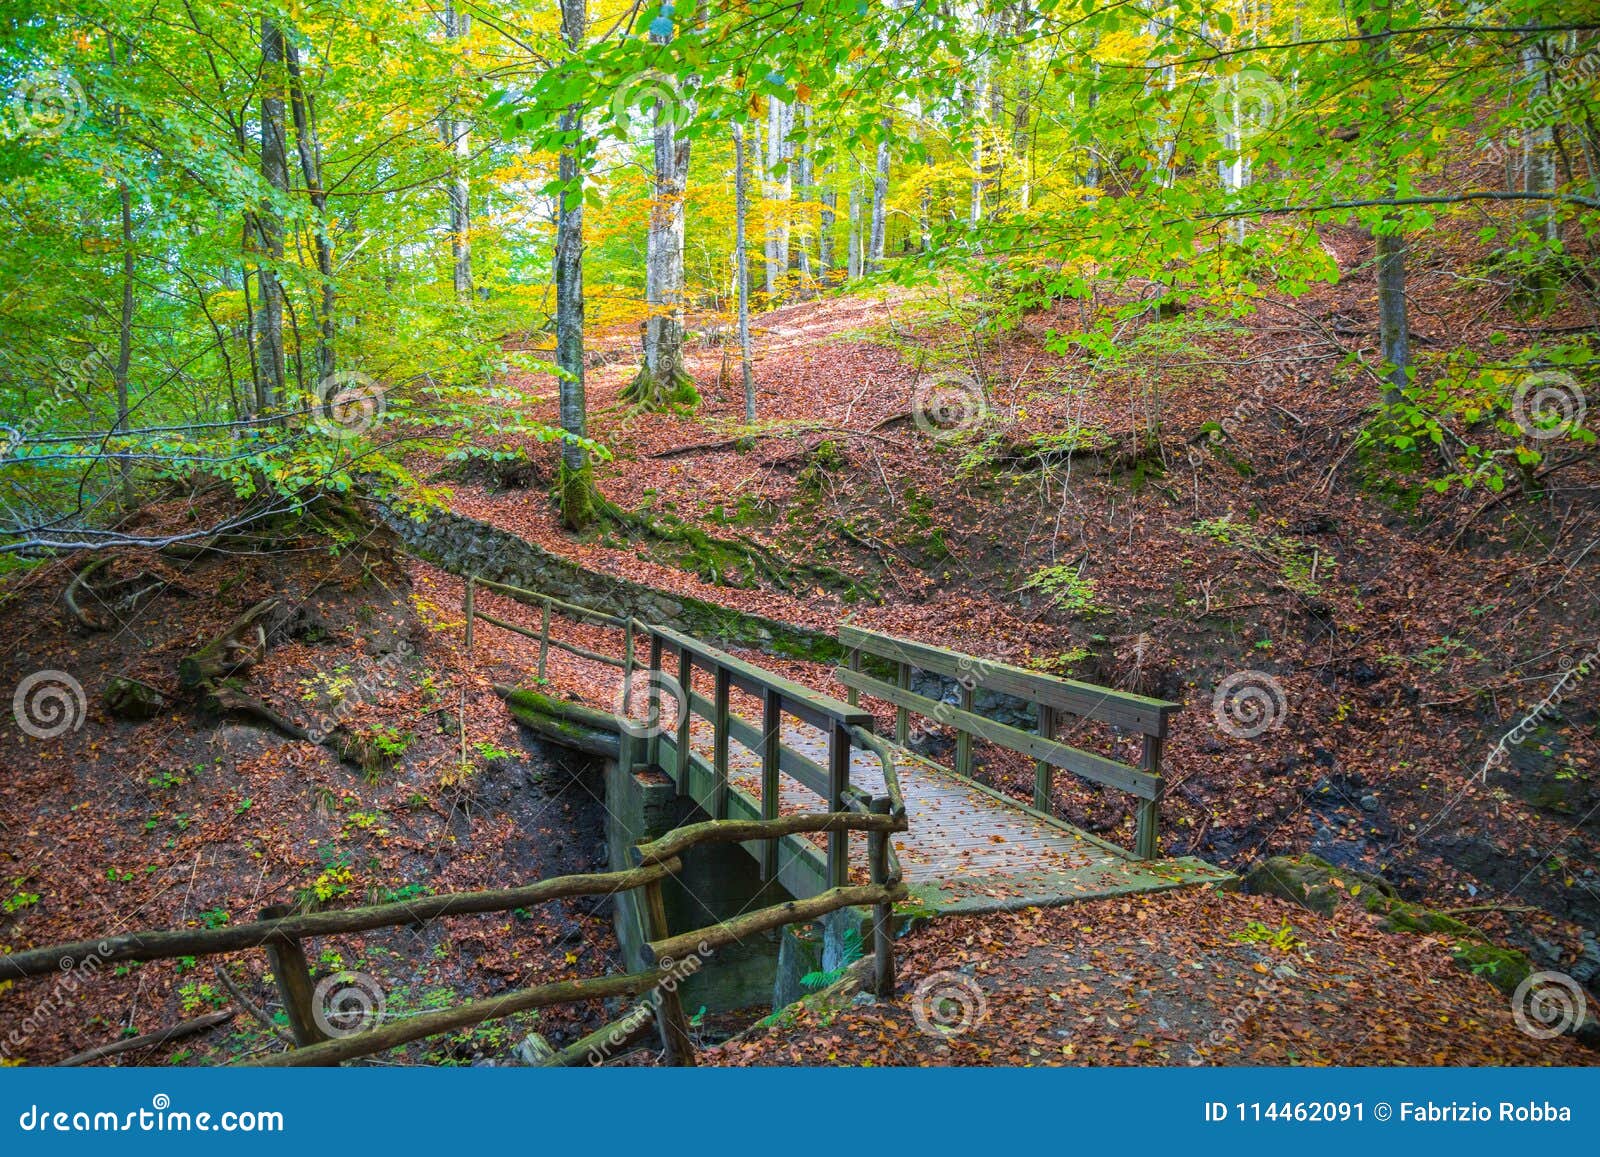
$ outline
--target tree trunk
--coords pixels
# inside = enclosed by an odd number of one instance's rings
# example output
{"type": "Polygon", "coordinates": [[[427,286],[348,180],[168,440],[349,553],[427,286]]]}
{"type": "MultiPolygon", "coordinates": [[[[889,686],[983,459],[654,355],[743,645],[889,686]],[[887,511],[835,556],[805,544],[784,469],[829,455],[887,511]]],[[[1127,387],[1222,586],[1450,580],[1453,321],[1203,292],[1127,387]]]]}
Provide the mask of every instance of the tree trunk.
{"type": "MultiPolygon", "coordinates": [[[[122,246],[122,291],[118,338],[118,355],[114,376],[117,410],[117,417],[114,429],[120,433],[127,429],[130,406],[129,399],[129,380],[135,300],[134,295],[135,260],[134,256],[131,195],[127,182],[119,179],[118,184],[122,246]]],[[[119,462],[121,497],[124,509],[131,509],[135,500],[131,474],[132,461],[124,457],[119,462]]]]}
{"type": "MultiPolygon", "coordinates": [[[[818,269],[816,274],[820,282],[826,282],[833,266],[833,234],[837,213],[837,192],[830,187],[820,193],[819,202],[818,269]]],[[[834,168],[830,165],[827,170],[827,177],[831,180],[834,168]]]]}
{"type": "MultiPolygon", "coordinates": [[[[470,230],[470,200],[469,171],[471,151],[470,120],[453,118],[448,113],[440,119],[446,146],[453,154],[447,189],[452,245],[453,288],[459,301],[470,303],[473,291],[470,230]]],[[[464,39],[470,30],[470,16],[457,11],[454,0],[446,0],[444,14],[445,35],[447,40],[464,39]]]]}
{"type": "Polygon", "coordinates": [[[876,174],[874,184],[871,211],[871,226],[869,255],[864,263],[866,272],[875,273],[881,268],[885,250],[886,226],[886,206],[890,163],[889,142],[890,122],[886,119],[881,126],[884,135],[877,148],[876,174]]]}
{"type": "Polygon", "coordinates": [[[790,229],[788,217],[792,180],[787,163],[790,153],[788,134],[793,112],[785,102],[772,97],[769,101],[765,164],[771,217],[767,246],[767,284],[769,297],[775,297],[782,292],[784,280],[789,270],[790,229]],[[783,170],[781,176],[776,172],[781,166],[783,170]]]}
{"type": "Polygon", "coordinates": [[[812,120],[812,110],[810,104],[800,104],[804,132],[795,150],[797,162],[797,200],[800,207],[796,256],[802,287],[807,291],[815,286],[811,260],[811,206],[816,194],[810,135],[812,120]]]}
{"type": "Polygon", "coordinates": [[[1385,378],[1388,384],[1384,392],[1385,401],[1392,404],[1401,400],[1403,388],[1408,384],[1409,364],[1408,320],[1405,290],[1405,242],[1397,227],[1391,232],[1380,233],[1376,238],[1379,317],[1381,355],[1387,367],[1385,378]]]}
{"type": "MultiPolygon", "coordinates": [[[[647,234],[646,281],[647,316],[644,330],[642,364],[637,376],[621,394],[623,399],[649,411],[669,407],[692,409],[700,400],[696,385],[685,365],[683,349],[685,320],[684,291],[685,200],[692,142],[677,133],[676,110],[658,99],[654,108],[653,137],[654,186],[647,234]]],[[[692,117],[694,105],[686,102],[686,114],[692,117]]]]}
{"type": "Polygon", "coordinates": [[[738,324],[746,423],[754,422],[756,417],[756,400],[751,347],[749,299],[750,284],[747,239],[748,195],[748,177],[745,144],[742,126],[736,121],[733,127],[735,155],[735,203],[736,211],[735,274],[737,290],[738,324]]]}
{"type": "MultiPolygon", "coordinates": [[[[113,429],[119,433],[126,431],[129,417],[129,377],[131,366],[132,333],[135,305],[135,258],[133,234],[131,192],[125,179],[119,179],[117,184],[122,248],[122,289],[118,336],[118,355],[114,373],[114,386],[117,404],[117,418],[113,429]]],[[[135,497],[131,478],[132,462],[128,458],[119,459],[119,468],[122,506],[125,510],[133,507],[135,497]]],[[[110,61],[114,72],[117,68],[116,42],[113,38],[110,42],[110,61]]],[[[114,117],[120,125],[120,110],[114,117]]]]}
{"type": "Polygon", "coordinates": [[[972,175],[970,183],[969,224],[976,227],[983,218],[984,173],[982,80],[974,83],[969,93],[968,110],[972,123],[971,161],[972,175]]]}
{"type": "Polygon", "coordinates": [[[322,174],[322,154],[314,106],[306,90],[295,47],[289,42],[285,53],[297,147],[303,177],[309,198],[315,211],[314,244],[320,287],[320,303],[318,311],[319,333],[316,357],[318,381],[326,386],[336,369],[334,346],[336,327],[336,303],[333,242],[327,214],[327,197],[322,174]]]}
{"type": "MultiPolygon", "coordinates": [[[[586,407],[584,387],[584,312],[582,262],[583,240],[583,193],[580,163],[582,139],[582,108],[572,104],[561,115],[560,126],[565,142],[560,153],[558,173],[560,184],[554,268],[556,288],[556,360],[561,373],[559,385],[559,422],[569,439],[563,443],[558,482],[558,497],[562,520],[569,529],[582,529],[597,517],[599,502],[594,486],[588,451],[574,439],[586,436],[586,407]]],[[[561,33],[568,51],[575,53],[582,49],[586,30],[586,0],[561,0],[561,33]]]]}
{"type": "MultiPolygon", "coordinates": [[[[1385,364],[1383,398],[1388,405],[1399,402],[1409,381],[1409,329],[1406,297],[1405,240],[1396,215],[1384,214],[1375,232],[1380,341],[1381,356],[1385,364]]],[[[1389,67],[1391,60],[1390,42],[1384,34],[1373,40],[1371,50],[1376,71],[1381,73],[1389,67]]],[[[1392,15],[1388,5],[1374,16],[1381,23],[1377,30],[1385,34],[1390,30],[1392,15]]],[[[1385,182],[1391,196],[1398,190],[1396,175],[1391,172],[1385,182]]],[[[1359,26],[1365,33],[1371,25],[1364,19],[1359,26]]],[[[1384,108],[1391,118],[1396,114],[1391,104],[1384,108]]]]}
{"type": "MultiPolygon", "coordinates": [[[[256,322],[257,358],[256,406],[259,414],[282,404],[286,391],[286,378],[283,325],[283,293],[276,269],[284,254],[283,228],[277,203],[265,202],[256,220],[261,258],[258,272],[260,313],[256,322]]],[[[286,195],[289,185],[287,162],[283,65],[286,50],[281,29],[271,19],[263,19],[261,26],[261,56],[263,76],[263,95],[261,103],[261,172],[272,191],[286,195]]]]}
{"type": "Polygon", "coordinates": [[[847,280],[856,281],[862,274],[862,256],[863,252],[861,222],[861,174],[859,168],[850,186],[848,201],[847,280]]]}

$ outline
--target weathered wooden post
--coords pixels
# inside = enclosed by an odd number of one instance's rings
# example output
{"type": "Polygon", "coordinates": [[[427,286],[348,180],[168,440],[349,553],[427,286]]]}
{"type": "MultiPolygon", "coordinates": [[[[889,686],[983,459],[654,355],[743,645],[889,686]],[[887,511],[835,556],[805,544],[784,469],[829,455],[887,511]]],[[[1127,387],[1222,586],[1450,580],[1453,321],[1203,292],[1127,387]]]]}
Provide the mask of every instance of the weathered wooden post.
{"type": "MultiPolygon", "coordinates": [[[[897,744],[904,746],[909,742],[909,710],[903,706],[897,706],[895,714],[895,735],[897,744]]],[[[909,690],[911,685],[911,666],[907,661],[896,660],[897,685],[901,690],[909,690]]]]}
{"type": "MultiPolygon", "coordinates": [[[[956,770],[958,774],[970,778],[972,774],[972,734],[962,727],[957,728],[956,770]]],[[[963,679],[961,684],[960,705],[961,711],[972,712],[974,697],[971,685],[963,679]]]]}
{"type": "MultiPolygon", "coordinates": [[[[314,991],[308,962],[299,941],[289,936],[275,935],[265,940],[263,944],[297,1047],[306,1047],[331,1039],[317,1022],[314,1013],[314,991]]],[[[260,913],[260,919],[267,920],[291,915],[290,905],[279,904],[263,908],[260,913]]]]}
{"type": "MultiPolygon", "coordinates": [[[[845,810],[844,795],[849,782],[852,740],[845,725],[835,720],[830,731],[828,773],[828,808],[832,813],[845,810]]],[[[827,875],[830,887],[842,887],[848,883],[849,831],[836,831],[829,834],[827,850],[827,875]]]]}
{"type": "Polygon", "coordinates": [[[711,812],[713,819],[722,820],[728,818],[729,774],[728,764],[730,729],[730,706],[731,672],[719,664],[716,668],[714,677],[713,738],[713,770],[715,781],[711,812]]]}
{"type": "MultiPolygon", "coordinates": [[[[658,980],[657,1015],[668,1065],[693,1067],[696,1063],[694,1047],[680,998],[676,990],[677,978],[671,973],[678,962],[658,961],[668,975],[658,980]]],[[[650,940],[659,941],[667,938],[669,934],[661,882],[658,878],[644,885],[646,922],[650,940]]]]}
{"type": "Polygon", "coordinates": [[[474,575],[469,575],[466,581],[464,601],[465,623],[465,645],[468,656],[472,654],[474,642],[474,628],[475,594],[476,579],[474,575]]]}
{"type": "Polygon", "coordinates": [[[631,683],[635,668],[633,626],[633,620],[631,615],[624,620],[623,696],[622,703],[623,715],[630,713],[632,690],[631,683]]]}
{"type": "Polygon", "coordinates": [[[537,680],[542,683],[546,681],[547,659],[549,648],[549,637],[551,617],[551,607],[549,599],[545,598],[542,602],[542,610],[540,640],[540,647],[537,668],[537,680]]]}
{"type": "MultiPolygon", "coordinates": [[[[1035,761],[1034,808],[1052,815],[1053,799],[1053,764],[1042,758],[1035,761]]],[[[1056,720],[1054,707],[1040,702],[1038,706],[1038,733],[1043,738],[1052,742],[1055,738],[1056,720]]]]}
{"type": "Polygon", "coordinates": [[[680,691],[679,716],[676,737],[676,788],[679,799],[690,795],[690,774],[692,766],[691,741],[693,658],[688,649],[680,642],[678,646],[679,659],[678,670],[678,680],[680,691]]]}
{"type": "Polygon", "coordinates": [[[1154,797],[1142,802],[1139,808],[1135,852],[1140,858],[1151,859],[1158,857],[1160,805],[1165,786],[1160,773],[1160,763],[1163,741],[1161,737],[1146,735],[1143,742],[1141,766],[1143,770],[1155,777],[1154,797]]]}
{"type": "MultiPolygon", "coordinates": [[[[874,992],[879,998],[886,999],[892,997],[896,983],[892,928],[893,904],[886,901],[875,905],[873,927],[874,957],[874,992]]],[[[876,831],[869,834],[869,857],[872,883],[884,887],[889,883],[889,843],[893,833],[876,831]]],[[[891,800],[886,796],[873,798],[870,808],[874,814],[886,815],[890,814],[891,800]]]]}
{"type": "MultiPolygon", "coordinates": [[[[761,765],[761,814],[763,820],[774,820],[779,816],[779,778],[781,758],[781,729],[782,695],[776,689],[766,688],[763,700],[761,765]]],[[[774,879],[778,872],[779,838],[764,841],[762,855],[762,880],[767,881],[774,879]]]]}
{"type": "Polygon", "coordinates": [[[646,758],[649,768],[661,771],[661,733],[663,729],[662,713],[661,678],[663,652],[662,639],[652,631],[648,655],[649,672],[648,679],[649,713],[651,728],[646,758]]]}

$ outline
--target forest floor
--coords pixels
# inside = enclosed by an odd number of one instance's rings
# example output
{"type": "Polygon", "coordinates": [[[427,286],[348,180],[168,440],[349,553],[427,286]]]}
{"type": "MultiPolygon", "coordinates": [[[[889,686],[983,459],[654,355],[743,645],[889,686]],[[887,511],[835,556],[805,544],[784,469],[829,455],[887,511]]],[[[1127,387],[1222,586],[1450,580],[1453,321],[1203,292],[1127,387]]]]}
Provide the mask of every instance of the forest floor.
{"type": "MultiPolygon", "coordinates": [[[[9,628],[0,677],[10,687],[35,671],[70,676],[85,695],[80,725],[53,737],[0,729],[0,831],[5,831],[0,951],[148,929],[220,926],[248,921],[269,904],[352,905],[508,886],[606,866],[601,786],[591,767],[525,741],[481,671],[463,661],[459,593],[453,607],[430,598],[438,572],[397,552],[381,529],[356,542],[274,536],[189,563],[132,551],[118,555],[79,598],[90,624],[77,624],[60,597],[72,573],[61,563],[15,575],[0,596],[9,628]],[[323,746],[279,734],[255,720],[218,716],[178,684],[177,664],[255,603],[277,596],[265,658],[235,678],[241,688],[301,727],[335,719],[354,735],[387,738],[387,748],[366,767],[343,761],[323,746]],[[139,680],[166,696],[155,719],[115,719],[100,694],[114,676],[139,680]],[[125,606],[108,597],[128,580],[149,595],[125,606]]],[[[286,1026],[264,953],[223,957],[228,979],[275,1024],[247,1016],[208,958],[108,966],[0,986],[0,1047],[6,1063],[47,1063],[228,1007],[239,1013],[219,1030],[117,1057],[118,1064],[229,1063],[283,1048],[273,1037],[286,1026]]],[[[469,916],[314,942],[312,973],[337,993],[355,972],[375,983],[385,1018],[395,1019],[532,984],[606,973],[620,966],[608,905],[574,899],[508,915],[469,916]]],[[[485,1025],[403,1051],[410,1063],[461,1064],[504,1056],[533,1028],[559,1038],[594,1029],[607,1018],[600,1007],[572,1006],[485,1025]]],[[[199,514],[185,498],[142,515],[157,525],[199,514]]]]}
{"type": "MultiPolygon", "coordinates": [[[[740,551],[708,553],[610,524],[578,538],[560,531],[548,495],[552,448],[533,444],[519,485],[462,483],[452,505],[592,568],[829,632],[846,614],[869,626],[1184,703],[1165,755],[1164,849],[1242,870],[1269,854],[1303,852],[1376,874],[1554,969],[1578,968],[1600,929],[1600,714],[1595,681],[1576,680],[1557,713],[1502,767],[1486,767],[1494,746],[1600,638],[1600,509],[1593,457],[1553,477],[1537,497],[1436,494],[1356,445],[1376,387],[1349,359],[1376,340],[1369,239],[1328,231],[1344,280],[1227,323],[1142,314],[1119,325],[1120,360],[1051,352],[1047,335],[1096,319],[1058,302],[995,331],[996,307],[926,291],[870,291],[791,305],[758,319],[758,425],[748,427],[721,348],[696,344],[690,362],[707,399],[695,415],[632,413],[616,401],[635,366],[622,339],[601,346],[588,379],[592,435],[613,451],[596,478],[611,503],[769,552],[774,572],[759,575],[740,551]],[[981,382],[984,409],[965,430],[927,431],[910,416],[918,378],[945,372],[981,382]],[[1271,728],[1242,738],[1212,708],[1217,684],[1236,671],[1271,677],[1283,694],[1271,728]],[[1069,598],[1027,584],[1044,567],[1070,567],[1069,598]]],[[[268,903],[310,896],[333,903],[515,883],[599,863],[603,815],[592,785],[519,736],[489,685],[532,670],[525,642],[485,627],[472,664],[461,653],[459,579],[392,551],[382,536],[352,544],[308,538],[289,554],[242,553],[179,565],[128,553],[94,584],[160,578],[158,593],[85,629],[62,608],[67,564],[31,569],[6,581],[5,686],[41,669],[71,671],[90,696],[84,726],[48,743],[0,733],[6,892],[0,943],[20,948],[110,930],[236,922],[268,903]],[[176,686],[176,662],[268,593],[288,609],[266,658],[249,673],[249,690],[292,719],[329,712],[401,749],[374,768],[349,767],[324,748],[209,716],[176,686]],[[113,674],[139,679],[169,694],[170,708],[144,725],[113,720],[98,695],[113,674]]],[[[1383,933],[1360,911],[1323,918],[1269,898],[1191,893],[923,925],[903,940],[901,996],[818,1023],[808,1011],[712,1054],[726,1063],[1184,1063],[1192,1059],[1301,1063],[1580,1063],[1596,1056],[1518,1033],[1504,995],[1454,966],[1442,938],[1383,933]],[[945,971],[977,983],[991,1016],[963,1034],[912,1032],[915,986],[945,971]]],[[[607,971],[618,963],[606,912],[563,903],[509,921],[477,916],[320,945],[319,976],[349,968],[380,974],[396,1015],[523,984],[607,971]]],[[[209,966],[180,963],[116,969],[75,993],[71,1014],[44,1016],[6,1056],[45,1062],[229,1002],[209,966]]],[[[1463,342],[1593,321],[1570,311],[1528,323],[1492,283],[1452,277],[1483,257],[1442,230],[1414,250],[1415,342],[1463,342]]],[[[1058,776],[1055,813],[1123,844],[1134,823],[1126,801],[1058,776]]],[[[218,1061],[276,1048],[266,1029],[240,1016],[225,1032],[130,1061],[218,1061]]],[[[411,1061],[454,1063],[504,1055],[533,1019],[407,1051],[411,1061]]],[[[548,676],[558,691],[609,705],[616,673],[557,653],[548,676]]],[[[1022,800],[1032,794],[1031,764],[978,745],[979,774],[1022,800]]],[[[545,1014],[537,1029],[559,1043],[598,1023],[597,1009],[545,1014]]],[[[0,990],[6,1033],[40,1004],[43,984],[0,990]]],[[[229,973],[259,1004],[273,1002],[261,961],[236,959],[229,973]]],[[[755,655],[764,666],[837,694],[823,666],[755,655]]],[[[549,380],[516,375],[531,417],[556,417],[549,380]]],[[[145,513],[152,525],[198,518],[186,497],[145,513]]]]}
{"type": "Polygon", "coordinates": [[[1600,1056],[1571,1040],[1539,1041],[1518,1030],[1511,1006],[1494,987],[1456,971],[1443,941],[1382,932],[1364,917],[1347,911],[1327,920],[1278,900],[1206,889],[931,922],[897,944],[899,995],[888,1002],[862,996],[839,1011],[807,1003],[710,1051],[706,1063],[737,1065],[1464,1065],[1597,1064],[1600,1056]]]}

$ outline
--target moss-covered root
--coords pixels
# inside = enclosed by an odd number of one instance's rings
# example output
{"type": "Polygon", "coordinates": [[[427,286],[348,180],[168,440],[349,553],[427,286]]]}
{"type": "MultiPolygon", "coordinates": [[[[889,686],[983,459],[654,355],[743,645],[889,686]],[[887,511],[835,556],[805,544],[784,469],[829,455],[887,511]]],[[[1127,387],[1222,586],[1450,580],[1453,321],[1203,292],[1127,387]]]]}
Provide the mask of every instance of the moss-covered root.
{"type": "Polygon", "coordinates": [[[1521,951],[1493,944],[1479,930],[1448,915],[1401,899],[1393,887],[1379,876],[1348,869],[1340,869],[1313,855],[1272,857],[1257,864],[1244,879],[1245,891],[1283,898],[1328,917],[1343,903],[1352,903],[1379,917],[1384,930],[1439,936],[1451,942],[1452,958],[1458,967],[1484,979],[1509,995],[1535,970],[1532,961],[1521,951]]]}
{"type": "Polygon", "coordinates": [[[558,471],[556,493],[562,524],[569,530],[580,531],[593,524],[600,517],[605,505],[594,484],[592,465],[586,461],[581,467],[573,468],[563,460],[558,471]]]}
{"type": "Polygon", "coordinates": [[[674,361],[653,371],[646,365],[642,365],[636,376],[619,395],[621,400],[639,410],[648,411],[672,410],[687,414],[696,410],[702,401],[694,379],[680,361],[674,361]]]}

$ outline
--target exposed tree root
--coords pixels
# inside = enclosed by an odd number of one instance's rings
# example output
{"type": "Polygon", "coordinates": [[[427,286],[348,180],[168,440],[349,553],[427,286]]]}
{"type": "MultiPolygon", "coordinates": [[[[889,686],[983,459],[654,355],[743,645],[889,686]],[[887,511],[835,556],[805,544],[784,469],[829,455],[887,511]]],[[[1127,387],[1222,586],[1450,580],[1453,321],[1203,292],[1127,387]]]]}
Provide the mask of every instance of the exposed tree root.
{"type": "Polygon", "coordinates": [[[686,414],[694,412],[700,404],[701,399],[695,380],[684,367],[680,357],[653,371],[646,365],[642,365],[635,377],[619,394],[621,400],[637,410],[649,412],[671,410],[686,414]]]}
{"type": "Polygon", "coordinates": [[[85,612],[79,600],[84,591],[92,591],[88,584],[89,578],[98,571],[104,569],[110,560],[104,556],[92,560],[75,574],[63,592],[62,599],[67,610],[83,630],[92,632],[107,630],[108,626],[85,612]]]}

